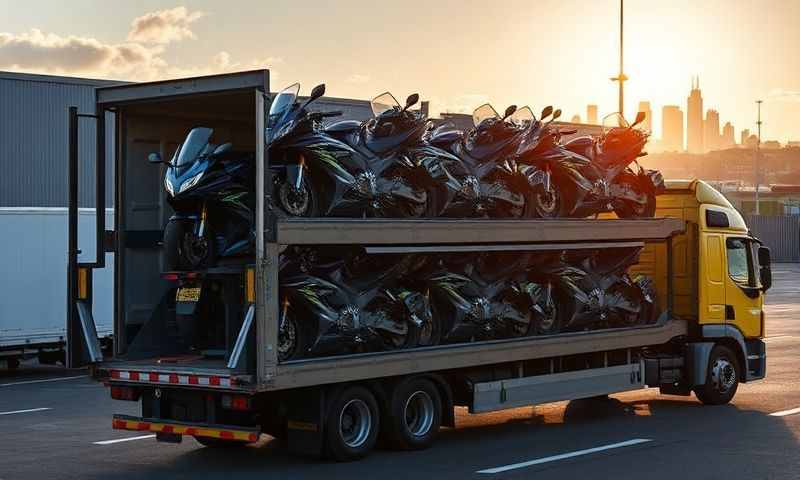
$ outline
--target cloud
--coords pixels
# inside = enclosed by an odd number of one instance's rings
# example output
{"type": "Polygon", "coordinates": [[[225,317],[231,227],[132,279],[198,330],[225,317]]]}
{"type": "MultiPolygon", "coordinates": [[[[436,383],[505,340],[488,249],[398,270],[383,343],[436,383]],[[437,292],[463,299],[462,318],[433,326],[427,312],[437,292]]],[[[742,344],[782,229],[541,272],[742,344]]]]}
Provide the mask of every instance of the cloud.
{"type": "Polygon", "coordinates": [[[136,18],[131,22],[131,29],[128,35],[128,40],[133,42],[163,44],[186,39],[196,39],[195,35],[191,29],[191,24],[206,15],[203,11],[190,12],[186,7],[181,6],[172,9],[155,11],[136,18]]]}
{"type": "Polygon", "coordinates": [[[346,78],[346,82],[354,84],[363,84],[368,83],[371,79],[370,75],[358,74],[352,74],[346,78]]]}
{"type": "Polygon", "coordinates": [[[4,33],[0,32],[0,68],[26,70],[35,70],[56,73],[97,74],[106,77],[126,77],[149,78],[167,65],[160,56],[162,47],[148,47],[135,43],[105,44],[93,38],[69,35],[65,37],[50,33],[46,34],[35,28],[27,32],[19,34],[4,33]]]}
{"type": "Polygon", "coordinates": [[[768,94],[768,98],[775,101],[794,102],[800,102],[800,91],[795,91],[778,88],[773,90],[768,94]]]}

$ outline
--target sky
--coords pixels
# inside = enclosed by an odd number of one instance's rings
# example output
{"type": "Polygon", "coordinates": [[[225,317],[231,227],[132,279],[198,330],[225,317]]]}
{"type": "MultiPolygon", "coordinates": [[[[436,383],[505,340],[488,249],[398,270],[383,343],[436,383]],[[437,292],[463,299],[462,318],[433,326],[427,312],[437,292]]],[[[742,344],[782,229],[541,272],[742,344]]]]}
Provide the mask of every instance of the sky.
{"type": "MultiPolygon", "coordinates": [[[[500,111],[510,104],[530,105],[536,113],[548,104],[562,109],[566,120],[578,113],[585,120],[587,103],[598,104],[601,115],[617,110],[617,86],[608,79],[618,72],[619,38],[619,0],[505,0],[498,2],[463,0],[336,0],[277,0],[179,1],[141,0],[135,2],[0,0],[0,70],[32,72],[142,81],[269,67],[272,91],[300,81],[306,94],[317,83],[326,83],[329,96],[368,99],[388,90],[401,100],[414,91],[431,102],[431,111],[469,112],[488,101],[500,111]]],[[[629,0],[625,1],[625,30],[626,116],[633,118],[640,100],[652,102],[654,136],[661,137],[661,106],[678,104],[685,113],[692,75],[699,75],[705,107],[719,110],[721,123],[733,122],[737,138],[742,128],[755,129],[757,99],[764,99],[762,139],[800,140],[800,0],[672,0],[668,2],[629,0]]]]}

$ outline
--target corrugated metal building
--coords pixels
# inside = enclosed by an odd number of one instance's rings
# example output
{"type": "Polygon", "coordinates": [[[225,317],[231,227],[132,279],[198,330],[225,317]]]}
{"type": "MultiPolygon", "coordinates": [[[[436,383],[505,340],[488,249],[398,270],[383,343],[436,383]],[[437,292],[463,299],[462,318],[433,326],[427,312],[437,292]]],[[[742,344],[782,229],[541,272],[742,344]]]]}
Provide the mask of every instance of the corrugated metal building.
{"type": "MultiPolygon", "coordinates": [[[[41,75],[0,72],[0,166],[3,172],[0,176],[0,207],[64,207],[67,203],[68,119],[68,106],[78,106],[81,113],[94,113],[94,97],[93,88],[119,82],[41,75]]],[[[93,167],[95,160],[94,141],[95,129],[94,122],[82,119],[80,145],[81,184],[88,187],[80,189],[80,206],[89,206],[94,204],[94,190],[93,167]]],[[[110,167],[107,171],[108,184],[112,184],[113,172],[110,167]]],[[[110,205],[112,194],[109,190],[106,201],[110,205]]]]}
{"type": "MultiPolygon", "coordinates": [[[[94,87],[121,82],[78,78],[6,72],[0,71],[0,166],[3,172],[0,176],[0,207],[63,207],[67,206],[68,110],[69,106],[77,106],[80,113],[94,113],[94,87]]],[[[81,208],[94,206],[95,122],[90,119],[82,119],[80,125],[79,159],[80,163],[79,195],[81,208]]],[[[316,111],[342,110],[344,115],[338,119],[365,119],[372,116],[369,101],[324,97],[313,104],[316,111]]],[[[106,205],[113,206],[113,164],[107,164],[106,205]]],[[[107,128],[107,158],[111,158],[113,146],[113,129],[109,121],[107,128]]]]}

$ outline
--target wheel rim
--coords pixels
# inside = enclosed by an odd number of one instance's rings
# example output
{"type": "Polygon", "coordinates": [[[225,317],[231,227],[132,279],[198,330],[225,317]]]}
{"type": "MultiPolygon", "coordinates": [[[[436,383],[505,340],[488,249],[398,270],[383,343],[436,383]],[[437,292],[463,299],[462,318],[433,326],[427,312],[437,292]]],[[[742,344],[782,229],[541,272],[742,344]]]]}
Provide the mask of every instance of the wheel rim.
{"type": "Polygon", "coordinates": [[[540,216],[545,217],[551,217],[556,215],[558,208],[558,204],[559,198],[557,190],[551,186],[548,190],[540,190],[535,194],[536,200],[536,209],[540,216]]]}
{"type": "Polygon", "coordinates": [[[279,358],[282,360],[289,358],[293,354],[297,344],[297,327],[293,318],[289,316],[284,319],[283,323],[279,332],[278,350],[279,358]]]}
{"type": "Polygon", "coordinates": [[[281,207],[289,214],[293,216],[304,216],[308,214],[309,207],[311,203],[311,193],[306,182],[304,180],[299,190],[286,182],[281,183],[279,190],[279,198],[281,203],[281,207]]]}
{"type": "Polygon", "coordinates": [[[717,359],[712,367],[711,376],[712,383],[714,387],[719,393],[723,394],[727,393],[732,389],[736,382],[736,371],[734,365],[725,357],[717,359]]]}
{"type": "Polygon", "coordinates": [[[372,415],[368,406],[362,399],[352,399],[346,403],[340,414],[339,423],[339,430],[341,438],[346,445],[351,448],[358,448],[365,444],[372,428],[372,415]]]}
{"type": "Polygon", "coordinates": [[[404,416],[407,429],[414,437],[421,437],[428,434],[433,423],[434,417],[434,402],[428,393],[423,391],[416,391],[407,400],[404,411],[404,416]]]}

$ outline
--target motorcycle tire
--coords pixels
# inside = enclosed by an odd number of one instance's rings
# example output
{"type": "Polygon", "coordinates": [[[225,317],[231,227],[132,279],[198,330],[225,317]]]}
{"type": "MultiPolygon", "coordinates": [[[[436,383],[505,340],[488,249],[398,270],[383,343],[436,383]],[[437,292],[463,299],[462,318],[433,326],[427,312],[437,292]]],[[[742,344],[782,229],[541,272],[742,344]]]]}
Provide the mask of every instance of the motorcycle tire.
{"type": "Polygon", "coordinates": [[[276,205],[283,214],[288,217],[315,217],[320,216],[320,210],[317,192],[315,190],[315,184],[311,179],[310,175],[307,171],[301,182],[301,189],[298,191],[292,186],[288,184],[285,177],[281,177],[275,186],[274,196],[276,205]]]}
{"type": "Polygon", "coordinates": [[[304,328],[303,324],[297,321],[297,316],[288,310],[284,319],[284,331],[279,333],[279,337],[277,349],[279,362],[301,359],[307,354],[310,343],[311,335],[308,328],[304,328]],[[287,346],[283,342],[291,342],[287,346]]]}
{"type": "Polygon", "coordinates": [[[554,181],[551,185],[551,190],[550,194],[553,198],[548,196],[546,200],[542,198],[546,192],[540,187],[535,188],[530,194],[526,200],[529,205],[526,208],[526,213],[529,218],[540,218],[547,219],[568,217],[568,211],[566,199],[563,191],[554,181]]]}
{"type": "Polygon", "coordinates": [[[645,218],[651,218],[655,216],[656,206],[656,202],[655,193],[650,190],[645,190],[639,182],[633,179],[625,178],[620,183],[625,184],[634,192],[646,195],[647,201],[643,205],[626,200],[622,200],[615,210],[616,215],[620,218],[626,219],[645,218]]]}
{"type": "Polygon", "coordinates": [[[177,271],[184,270],[186,266],[183,261],[181,255],[181,245],[185,227],[184,222],[176,221],[178,222],[169,222],[164,229],[163,240],[163,267],[165,271],[177,271]]]}

